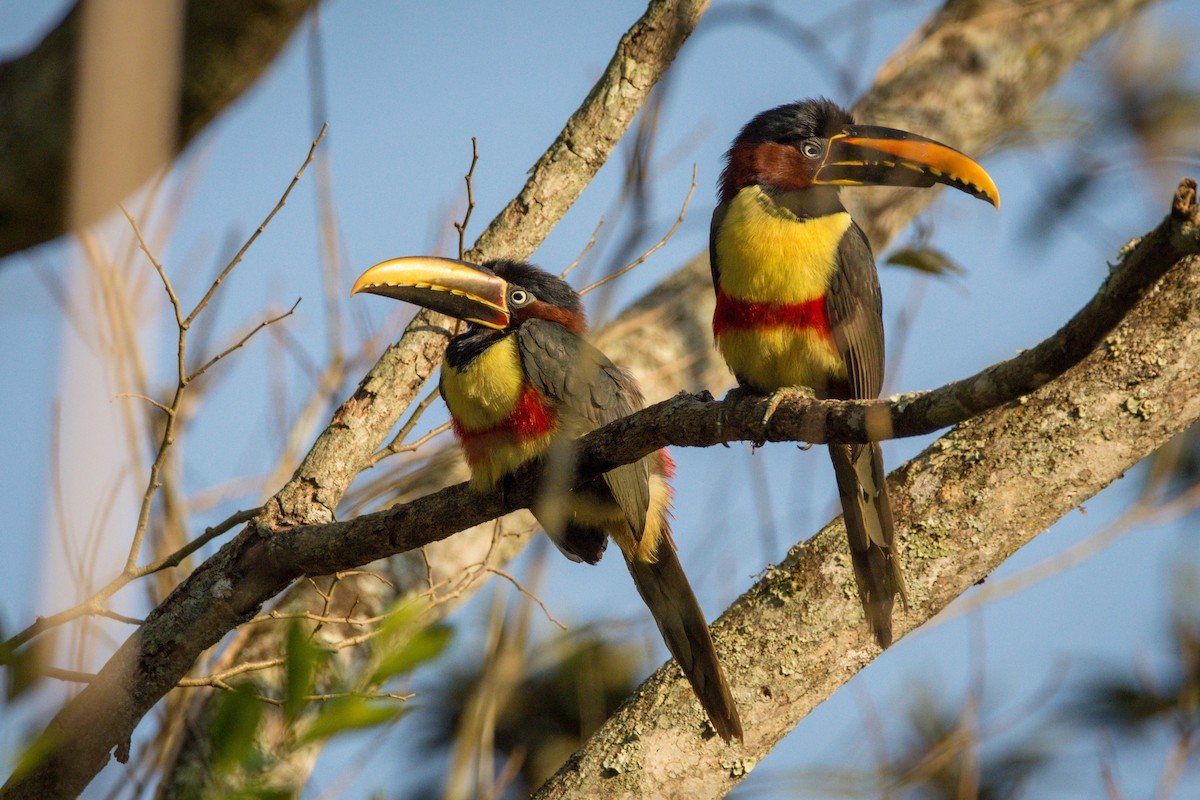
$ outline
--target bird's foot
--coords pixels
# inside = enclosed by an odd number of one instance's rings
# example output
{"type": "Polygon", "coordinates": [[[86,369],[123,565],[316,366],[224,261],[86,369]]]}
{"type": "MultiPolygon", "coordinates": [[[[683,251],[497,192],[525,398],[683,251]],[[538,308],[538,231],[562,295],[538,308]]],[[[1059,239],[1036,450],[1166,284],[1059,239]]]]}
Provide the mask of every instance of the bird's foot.
{"type": "Polygon", "coordinates": [[[779,388],[769,396],[767,408],[762,418],[762,425],[765,434],[771,419],[784,399],[810,399],[815,398],[815,394],[810,388],[801,386],[779,388]]]}

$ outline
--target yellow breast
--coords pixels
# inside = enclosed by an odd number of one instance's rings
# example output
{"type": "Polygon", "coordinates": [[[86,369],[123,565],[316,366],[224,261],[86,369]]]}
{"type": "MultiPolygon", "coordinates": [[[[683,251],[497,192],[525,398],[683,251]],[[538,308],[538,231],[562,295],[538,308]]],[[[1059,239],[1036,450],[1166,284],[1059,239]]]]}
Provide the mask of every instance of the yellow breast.
{"type": "Polygon", "coordinates": [[[518,350],[515,336],[506,336],[471,361],[460,371],[443,361],[441,373],[441,387],[443,398],[452,415],[465,430],[474,432],[492,428],[508,418],[516,406],[525,385],[525,377],[518,350]]]}
{"type": "Polygon", "coordinates": [[[849,213],[843,212],[803,220],[776,202],[758,186],[742,188],[730,203],[720,227],[716,232],[715,249],[719,264],[721,285],[728,294],[739,299],[780,303],[802,302],[823,295],[837,265],[838,244],[852,222],[849,213]]]}

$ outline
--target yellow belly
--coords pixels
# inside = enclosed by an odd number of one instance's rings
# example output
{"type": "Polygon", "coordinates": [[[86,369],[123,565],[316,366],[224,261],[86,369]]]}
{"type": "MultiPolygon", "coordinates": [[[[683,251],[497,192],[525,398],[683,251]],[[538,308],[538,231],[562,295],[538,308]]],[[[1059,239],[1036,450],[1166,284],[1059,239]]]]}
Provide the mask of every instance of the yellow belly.
{"type": "Polygon", "coordinates": [[[801,386],[810,388],[819,396],[824,394],[830,378],[844,378],[846,374],[845,364],[832,342],[813,329],[797,330],[781,327],[774,327],[763,330],[743,330],[727,331],[717,337],[716,342],[730,369],[747,388],[763,393],[768,393],[784,387],[801,386]]]}
{"type": "Polygon", "coordinates": [[[492,490],[502,477],[545,452],[553,439],[554,431],[532,438],[519,439],[510,431],[502,428],[490,431],[510,418],[526,387],[526,380],[514,336],[508,336],[479,355],[460,371],[443,361],[441,373],[441,392],[451,414],[466,433],[491,431],[462,444],[472,473],[471,484],[480,491],[492,490]]]}

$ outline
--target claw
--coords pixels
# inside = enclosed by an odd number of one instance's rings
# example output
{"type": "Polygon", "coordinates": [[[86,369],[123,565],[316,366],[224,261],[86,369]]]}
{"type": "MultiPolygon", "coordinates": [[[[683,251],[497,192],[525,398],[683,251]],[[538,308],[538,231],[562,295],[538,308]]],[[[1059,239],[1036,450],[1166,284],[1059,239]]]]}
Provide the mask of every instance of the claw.
{"type": "Polygon", "coordinates": [[[765,433],[770,420],[783,400],[790,397],[795,398],[813,398],[816,396],[810,388],[801,386],[794,386],[790,387],[784,387],[777,390],[770,395],[767,409],[762,418],[762,425],[765,433]]]}

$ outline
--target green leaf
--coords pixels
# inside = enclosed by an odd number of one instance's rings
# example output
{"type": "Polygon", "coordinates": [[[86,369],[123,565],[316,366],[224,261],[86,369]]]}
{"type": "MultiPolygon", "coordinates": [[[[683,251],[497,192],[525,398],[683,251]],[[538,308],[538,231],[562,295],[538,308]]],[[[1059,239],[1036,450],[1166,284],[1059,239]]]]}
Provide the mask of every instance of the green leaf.
{"type": "Polygon", "coordinates": [[[328,701],[321,712],[301,738],[301,744],[327,738],[344,731],[368,728],[391,722],[403,715],[408,710],[396,701],[381,701],[371,702],[366,698],[358,696],[347,696],[328,701]]]}
{"type": "Polygon", "coordinates": [[[256,734],[262,717],[262,704],[249,689],[224,692],[218,699],[214,713],[212,739],[214,743],[213,766],[219,772],[227,772],[246,762],[253,753],[256,734]]]}
{"type": "Polygon", "coordinates": [[[383,657],[372,673],[370,685],[378,685],[396,675],[409,672],[420,663],[434,658],[442,652],[450,641],[452,630],[448,625],[436,624],[415,632],[405,643],[383,657]]]}
{"type": "Polygon", "coordinates": [[[284,705],[284,713],[289,720],[294,720],[306,703],[306,698],[311,692],[316,664],[319,656],[319,651],[312,643],[302,621],[296,618],[288,629],[286,648],[286,679],[284,705]]]}
{"type": "Polygon", "coordinates": [[[965,274],[965,270],[943,252],[929,247],[902,248],[892,253],[888,258],[886,263],[910,268],[920,272],[937,276],[958,275],[965,274]]]}
{"type": "Polygon", "coordinates": [[[427,601],[404,599],[398,603],[394,609],[388,612],[384,620],[379,627],[379,632],[374,640],[377,646],[390,648],[398,639],[407,638],[409,632],[417,626],[417,619],[428,607],[427,601]]]}

